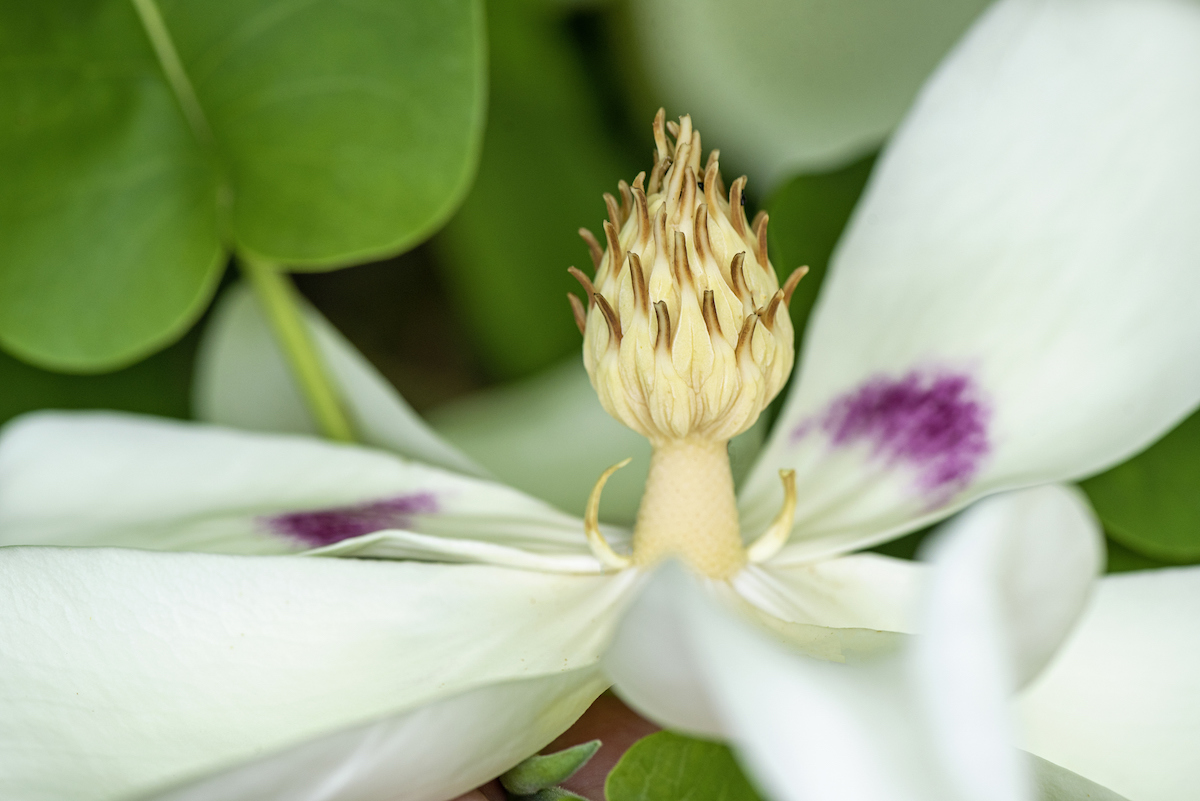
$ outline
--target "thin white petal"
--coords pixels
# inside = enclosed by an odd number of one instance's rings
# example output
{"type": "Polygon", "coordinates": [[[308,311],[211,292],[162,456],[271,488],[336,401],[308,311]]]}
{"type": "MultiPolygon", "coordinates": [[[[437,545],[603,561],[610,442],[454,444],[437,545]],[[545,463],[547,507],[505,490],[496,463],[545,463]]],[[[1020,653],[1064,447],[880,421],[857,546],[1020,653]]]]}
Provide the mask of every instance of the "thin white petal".
{"type": "Polygon", "coordinates": [[[713,0],[641,0],[631,6],[639,49],[650,68],[648,72],[671,107],[692,114],[709,144],[717,144],[737,164],[749,171],[760,192],[792,172],[828,167],[877,145],[900,119],[930,71],[987,1],[918,0],[897,4],[882,0],[759,0],[749,4],[734,4],[713,0]]]}
{"type": "Polygon", "coordinates": [[[0,544],[119,545],[153,549],[253,553],[295,552],[378,530],[399,528],[440,536],[477,539],[546,554],[588,554],[582,523],[508,487],[407,461],[387,452],[296,436],[261,434],[117,413],[38,413],[9,423],[0,439],[0,544]]]}
{"type": "Polygon", "coordinates": [[[831,627],[876,629],[897,632],[914,631],[914,615],[924,567],[916,562],[865,553],[838,558],[798,564],[768,563],[747,568],[736,575],[731,583],[740,595],[767,613],[786,621],[831,627]]]}
{"type": "Polygon", "coordinates": [[[430,422],[440,434],[504,482],[567,511],[581,515],[593,486],[604,469],[631,456],[634,462],[611,478],[604,491],[601,513],[606,520],[633,522],[649,467],[650,447],[648,441],[611,417],[601,405],[577,354],[564,364],[516,384],[486,390],[431,411],[430,422]]]}
{"type": "Polygon", "coordinates": [[[913,652],[915,682],[949,776],[963,791],[974,786],[981,775],[998,777],[989,788],[990,798],[1016,797],[1023,781],[1012,746],[1016,729],[1009,715],[1009,693],[1038,672],[1077,620],[1101,561],[1102,547],[1098,527],[1079,491],[1053,485],[998,495],[977,503],[946,526],[931,550],[933,559],[922,617],[922,631],[913,652]]]}
{"type": "Polygon", "coordinates": [[[551,741],[571,724],[608,685],[596,668],[587,668],[553,675],[489,685],[423,706],[413,712],[326,736],[219,775],[146,797],[145,801],[394,801],[442,801],[490,780],[551,741]]]}
{"type": "Polygon", "coordinates": [[[0,674],[0,753],[0,797],[35,800],[122,797],[223,768],[345,728],[495,682],[560,673],[596,663],[633,576],[600,577],[568,576],[476,565],[438,565],[353,560],[156,553],[115,549],[0,548],[0,674]]]}
{"type": "MultiPolygon", "coordinates": [[[[943,755],[912,680],[908,660],[900,653],[883,654],[869,660],[844,665],[805,656],[723,609],[676,565],[661,569],[629,608],[604,664],[611,673],[617,649],[636,644],[650,651],[645,661],[666,662],[665,670],[687,670],[690,699],[655,697],[636,674],[613,673],[617,691],[630,700],[651,700],[650,714],[666,711],[673,715],[664,722],[675,724],[681,710],[701,708],[711,720],[708,733],[727,736],[770,797],[797,801],[834,798],[844,801],[929,801],[961,799],[940,761],[943,755]],[[627,626],[671,632],[673,648],[659,649],[651,638],[637,644],[626,639],[627,626]],[[684,657],[692,660],[685,666],[674,661],[684,657]]],[[[1014,764],[999,766],[1015,772],[1017,783],[1001,771],[980,776],[977,790],[991,786],[1005,793],[975,793],[972,798],[1019,799],[1021,767],[1010,746],[1000,744],[1014,764]]],[[[994,720],[977,720],[980,727],[989,727],[994,720]]],[[[1003,689],[994,687],[994,694],[1003,698],[1003,689]]],[[[675,696],[683,691],[666,687],[675,696]]]]}
{"type": "Polygon", "coordinates": [[[1002,682],[1013,687],[1025,684],[1041,671],[1081,617],[1096,577],[1103,570],[1103,538],[1084,495],[1074,487],[1048,485],[1000,494],[980,501],[950,522],[934,541],[931,556],[938,564],[931,574],[923,621],[924,642],[948,645],[949,651],[928,653],[930,675],[937,670],[954,671],[963,678],[983,673],[991,665],[1002,665],[1011,678],[1002,682]],[[1011,658],[985,653],[991,647],[1002,648],[1011,658]]]}
{"type": "MultiPolygon", "coordinates": [[[[198,352],[192,401],[199,419],[247,430],[315,434],[319,433],[250,287],[241,284],[227,291],[214,312],[198,352]]],[[[301,312],[325,365],[336,382],[357,437],[365,444],[394,451],[403,456],[469,475],[484,475],[483,469],[435,433],[387,381],[320,313],[304,302],[301,312]]]]}
{"type": "Polygon", "coordinates": [[[1200,6],[1185,0],[1003,0],[988,11],[933,77],[880,163],[837,254],[806,339],[802,370],[767,452],[742,497],[750,533],[765,527],[780,497],[775,470],[794,465],[803,494],[797,513],[797,537],[824,538],[823,548],[860,547],[997,490],[1077,477],[1121,460],[1156,439],[1200,400],[1200,269],[1200,148],[1200,6]]]}
{"type": "Polygon", "coordinates": [[[1032,752],[1137,801],[1173,801],[1193,797],[1200,782],[1200,634],[1200,567],[1145,571],[1107,576],[1099,581],[1090,606],[1078,628],[1048,669],[1024,694],[1021,706],[1032,752]]]}

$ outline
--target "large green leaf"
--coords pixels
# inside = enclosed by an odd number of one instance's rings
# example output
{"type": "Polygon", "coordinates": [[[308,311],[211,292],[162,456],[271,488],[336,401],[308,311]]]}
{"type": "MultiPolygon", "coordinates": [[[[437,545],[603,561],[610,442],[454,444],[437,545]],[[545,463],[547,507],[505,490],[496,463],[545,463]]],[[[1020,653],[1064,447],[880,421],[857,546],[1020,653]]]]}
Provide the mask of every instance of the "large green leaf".
{"type": "MultiPolygon", "coordinates": [[[[477,347],[489,372],[497,378],[513,378],[529,374],[578,349],[581,341],[564,294],[579,288],[565,271],[572,264],[591,272],[588,251],[576,232],[582,225],[597,230],[606,215],[602,192],[616,192],[618,179],[632,180],[637,164],[614,141],[603,115],[602,104],[588,80],[583,60],[556,8],[509,0],[489,5],[490,80],[489,115],[478,177],[463,207],[434,241],[448,278],[474,329],[477,347]]],[[[650,121],[646,120],[646,153],[651,152],[650,121]]]]}
{"type": "Polygon", "coordinates": [[[448,217],[468,186],[482,124],[484,81],[482,10],[477,0],[358,0],[347,4],[293,0],[134,0],[47,0],[0,4],[0,220],[0,344],[29,361],[62,370],[100,370],[130,362],[180,335],[208,303],[228,247],[309,270],[335,267],[402,249],[427,236],[448,217]]]}
{"type": "Polygon", "coordinates": [[[751,786],[735,761],[728,747],[717,743],[695,739],[665,731],[653,734],[637,742],[627,751],[608,776],[605,785],[606,801],[759,801],[760,797],[751,786]]]}
{"type": "Polygon", "coordinates": [[[796,333],[796,349],[800,353],[808,319],[825,276],[832,253],[866,184],[875,160],[875,155],[871,154],[843,168],[828,172],[799,175],[781,186],[770,198],[766,206],[770,216],[768,231],[773,263],[780,275],[781,281],[798,266],[807,265],[811,270],[798,284],[791,301],[790,310],[796,333]]]}
{"type": "MultiPolygon", "coordinates": [[[[1110,537],[1133,552],[1159,561],[1173,563],[1200,563],[1200,412],[1194,414],[1141,454],[1103,473],[1080,482],[1110,537]]],[[[1119,565],[1136,564],[1129,559],[1121,559],[1119,565]]]]}

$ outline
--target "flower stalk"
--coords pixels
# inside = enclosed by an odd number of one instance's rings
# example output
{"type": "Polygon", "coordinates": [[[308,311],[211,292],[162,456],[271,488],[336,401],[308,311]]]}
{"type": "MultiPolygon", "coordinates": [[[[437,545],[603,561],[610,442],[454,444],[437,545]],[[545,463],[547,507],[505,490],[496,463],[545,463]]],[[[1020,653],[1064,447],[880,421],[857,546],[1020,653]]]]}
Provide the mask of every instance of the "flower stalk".
{"type": "Polygon", "coordinates": [[[313,417],[324,436],[335,441],[355,442],[353,430],[330,376],[301,318],[295,289],[286,275],[275,264],[240,253],[238,263],[252,286],[268,320],[275,338],[281,349],[313,417]]]}

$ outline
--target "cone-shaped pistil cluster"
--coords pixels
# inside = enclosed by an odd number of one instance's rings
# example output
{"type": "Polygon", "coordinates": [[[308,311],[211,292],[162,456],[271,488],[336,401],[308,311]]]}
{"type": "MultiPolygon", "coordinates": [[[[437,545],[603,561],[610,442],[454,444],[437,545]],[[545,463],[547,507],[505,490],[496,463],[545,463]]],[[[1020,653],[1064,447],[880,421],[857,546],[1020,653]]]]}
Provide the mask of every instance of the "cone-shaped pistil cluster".
{"type": "Polygon", "coordinates": [[[587,295],[587,309],[572,295],[577,320],[585,336],[584,362],[606,411],[657,445],[691,438],[721,443],[750,427],[785,382],[793,365],[793,330],[786,307],[794,281],[782,288],[767,257],[767,216],[760,213],[752,226],[745,217],[743,197],[745,178],[736,179],[727,191],[719,174],[718,151],[712,150],[701,169],[701,138],[686,116],[676,123],[665,123],[662,110],[654,122],[655,162],[648,180],[640,173],[631,185],[619,183],[620,201],[605,193],[609,219],[604,223],[605,247],[584,229],[597,272],[592,279],[572,267],[587,295]]]}
{"type": "Polygon", "coordinates": [[[619,184],[620,200],[604,194],[609,218],[604,224],[604,247],[584,228],[596,270],[594,279],[571,267],[586,292],[586,305],[573,295],[569,296],[584,339],[584,362],[605,410],[652,441],[654,451],[629,555],[615,553],[603,539],[598,523],[599,493],[617,465],[600,476],[588,504],[584,527],[595,554],[608,569],[651,564],[671,556],[681,557],[700,573],[716,578],[730,578],[748,561],[761,561],[776,552],[790,533],[795,502],[794,474],[782,470],[786,500],[777,520],[747,549],[741,536],[727,449],[728,439],[749,428],[786,382],[794,361],[793,330],[787,310],[790,294],[806,269],[797,269],[782,288],[767,256],[767,216],[761,213],[751,225],[744,216],[744,176],[726,189],[719,173],[718,151],[712,151],[701,169],[701,141],[688,116],[666,124],[661,109],[654,121],[655,157],[653,172],[619,184]]]}

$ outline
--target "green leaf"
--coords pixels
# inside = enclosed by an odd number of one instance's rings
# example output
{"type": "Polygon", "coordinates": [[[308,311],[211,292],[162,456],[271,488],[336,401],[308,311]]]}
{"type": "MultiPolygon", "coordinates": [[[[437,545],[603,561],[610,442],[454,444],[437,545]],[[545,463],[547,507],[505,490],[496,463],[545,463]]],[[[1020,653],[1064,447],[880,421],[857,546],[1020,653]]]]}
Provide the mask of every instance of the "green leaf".
{"type": "MultiPolygon", "coordinates": [[[[601,104],[588,81],[583,61],[558,13],[533,3],[497,2],[489,5],[490,79],[489,114],[478,178],[459,212],[435,240],[443,270],[472,327],[485,366],[496,378],[509,379],[532,373],[579,349],[581,341],[564,294],[580,289],[566,271],[571,264],[591,272],[588,251],[576,232],[583,225],[598,231],[605,216],[602,192],[615,192],[618,179],[631,180],[639,168],[615,143],[609,132],[601,104]]],[[[645,153],[651,152],[649,120],[645,120],[645,153]]]]}
{"type": "Polygon", "coordinates": [[[230,247],[277,262],[318,270],[404,249],[427,236],[447,218],[467,188],[483,123],[483,13],[477,0],[358,0],[352,3],[301,3],[266,0],[48,0],[0,6],[0,226],[0,344],[28,361],[61,370],[105,370],[130,362],[181,335],[207,305],[230,247]]]}
{"type": "Polygon", "coordinates": [[[1139,455],[1103,473],[1080,482],[1111,538],[1135,553],[1168,563],[1200,563],[1200,413],[1196,413],[1139,455]]]}
{"type": "Polygon", "coordinates": [[[577,794],[559,787],[550,787],[531,795],[522,797],[523,801],[589,801],[589,800],[577,794]]]}
{"type": "Polygon", "coordinates": [[[780,187],[770,198],[766,206],[770,219],[768,230],[773,262],[782,282],[798,266],[806,265],[811,269],[797,286],[789,307],[797,335],[796,348],[800,354],[808,319],[824,279],[832,253],[868,180],[876,157],[873,153],[843,168],[829,172],[799,175],[780,187]]]}
{"type": "Polygon", "coordinates": [[[1138,553],[1127,548],[1115,540],[1109,535],[1106,540],[1106,573],[1116,573],[1159,568],[1169,566],[1168,564],[1138,553]]]}
{"type": "Polygon", "coordinates": [[[760,797],[751,786],[727,746],[663,731],[653,734],[638,741],[627,751],[608,776],[605,786],[606,801],[760,801],[760,797]]]}
{"type": "Polygon", "coordinates": [[[549,755],[536,755],[525,760],[501,776],[499,781],[508,792],[521,796],[531,795],[555,786],[569,778],[593,757],[600,747],[601,740],[592,740],[549,755]]]}

